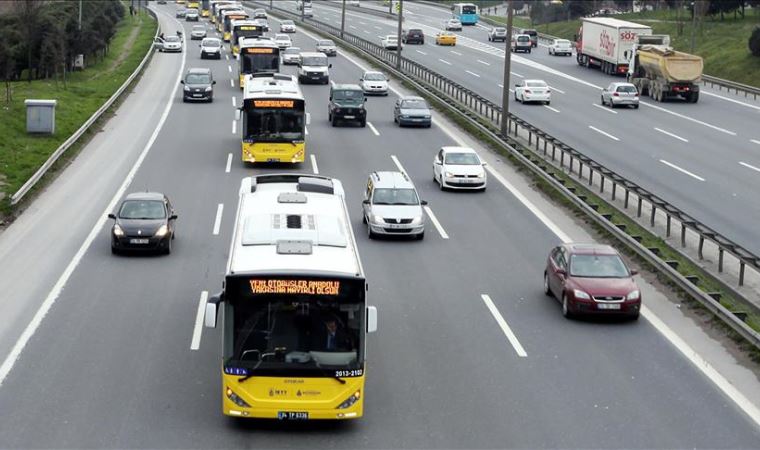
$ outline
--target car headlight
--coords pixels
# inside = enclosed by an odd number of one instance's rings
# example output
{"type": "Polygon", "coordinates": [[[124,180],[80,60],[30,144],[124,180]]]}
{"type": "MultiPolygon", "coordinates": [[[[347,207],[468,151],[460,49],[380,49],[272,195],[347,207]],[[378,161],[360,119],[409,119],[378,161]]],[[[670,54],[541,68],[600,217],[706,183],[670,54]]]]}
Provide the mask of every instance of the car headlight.
{"type": "Polygon", "coordinates": [[[485,172],[480,172],[482,173],[477,174],[477,178],[485,178],[485,172]]]}
{"type": "Polygon", "coordinates": [[[226,392],[226,396],[234,403],[238,406],[246,408],[250,408],[251,406],[244,400],[236,394],[228,387],[227,386],[226,392]]]}
{"type": "Polygon", "coordinates": [[[114,236],[121,237],[125,235],[125,234],[122,228],[117,224],[116,223],[113,227],[113,232],[114,236]]]}
{"type": "Polygon", "coordinates": [[[210,86],[205,88],[205,92],[210,92],[214,89],[210,86]]]}
{"type": "Polygon", "coordinates": [[[168,229],[167,225],[162,225],[156,232],[154,235],[156,237],[163,237],[168,233],[168,229]]]}
{"type": "Polygon", "coordinates": [[[372,214],[371,217],[373,222],[378,223],[384,223],[384,220],[382,216],[376,214],[372,214]]]}
{"type": "Polygon", "coordinates": [[[184,91],[190,91],[191,89],[190,87],[186,86],[184,87],[184,91]]]}
{"type": "Polygon", "coordinates": [[[635,290],[631,292],[626,296],[626,300],[635,300],[639,298],[640,296],[640,292],[639,290],[635,290]]]}
{"type": "Polygon", "coordinates": [[[427,120],[431,119],[431,115],[426,115],[425,114],[424,119],[429,119],[427,120]]]}
{"type": "Polygon", "coordinates": [[[417,225],[422,224],[423,220],[423,216],[420,216],[413,218],[411,224],[413,225],[417,225]]]}
{"type": "Polygon", "coordinates": [[[444,176],[448,178],[455,177],[455,174],[451,172],[447,171],[445,171],[444,176]]]}
{"type": "Polygon", "coordinates": [[[578,299],[590,300],[590,296],[589,294],[585,292],[580,290],[574,289],[573,293],[575,298],[578,299]]]}
{"type": "Polygon", "coordinates": [[[337,407],[337,409],[345,409],[350,407],[356,403],[361,397],[361,393],[360,390],[358,390],[355,392],[337,407]]]}

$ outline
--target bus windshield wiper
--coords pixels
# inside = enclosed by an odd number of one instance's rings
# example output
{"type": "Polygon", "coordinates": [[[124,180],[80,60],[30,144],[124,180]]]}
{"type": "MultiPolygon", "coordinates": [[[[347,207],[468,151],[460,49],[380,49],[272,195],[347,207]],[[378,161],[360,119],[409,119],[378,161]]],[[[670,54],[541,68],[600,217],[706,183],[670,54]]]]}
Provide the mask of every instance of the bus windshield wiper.
{"type": "Polygon", "coordinates": [[[343,379],[334,375],[329,374],[329,372],[325,369],[315,360],[314,361],[314,362],[316,366],[322,374],[326,376],[330,376],[340,383],[343,384],[347,384],[346,380],[343,379]]]}

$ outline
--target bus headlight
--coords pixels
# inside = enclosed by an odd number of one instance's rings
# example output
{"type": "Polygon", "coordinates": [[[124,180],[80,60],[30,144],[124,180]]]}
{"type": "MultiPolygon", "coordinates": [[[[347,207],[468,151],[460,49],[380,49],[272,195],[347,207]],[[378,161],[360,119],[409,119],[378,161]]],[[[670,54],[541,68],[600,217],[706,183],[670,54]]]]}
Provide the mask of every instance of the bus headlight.
{"type": "Polygon", "coordinates": [[[350,407],[356,403],[361,397],[361,393],[360,390],[358,390],[355,392],[347,399],[338,406],[337,409],[346,409],[350,407]]]}
{"type": "Polygon", "coordinates": [[[241,398],[236,394],[228,387],[227,387],[226,391],[226,395],[229,400],[230,400],[238,406],[246,408],[250,408],[251,407],[246,401],[241,398]]]}

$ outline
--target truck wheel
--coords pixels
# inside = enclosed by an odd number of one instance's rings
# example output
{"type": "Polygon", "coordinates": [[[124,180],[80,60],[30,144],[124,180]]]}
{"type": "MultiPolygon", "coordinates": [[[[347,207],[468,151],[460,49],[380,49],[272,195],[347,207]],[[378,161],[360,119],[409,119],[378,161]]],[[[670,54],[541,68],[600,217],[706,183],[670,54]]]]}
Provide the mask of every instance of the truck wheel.
{"type": "Polygon", "coordinates": [[[600,101],[602,106],[605,106],[606,104],[604,100],[604,97],[602,96],[600,96],[600,101]]]}
{"type": "Polygon", "coordinates": [[[697,92],[691,92],[689,96],[689,102],[692,103],[697,103],[699,98],[699,93],[697,92]]]}

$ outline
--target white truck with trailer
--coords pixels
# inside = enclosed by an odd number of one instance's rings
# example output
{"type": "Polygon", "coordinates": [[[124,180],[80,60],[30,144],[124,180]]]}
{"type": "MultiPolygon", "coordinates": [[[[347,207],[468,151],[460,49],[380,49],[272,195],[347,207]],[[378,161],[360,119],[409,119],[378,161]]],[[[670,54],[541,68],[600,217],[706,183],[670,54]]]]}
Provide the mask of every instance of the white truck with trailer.
{"type": "Polygon", "coordinates": [[[577,64],[588,67],[598,67],[605,73],[611,75],[626,75],[634,43],[638,35],[652,35],[651,27],[617,19],[604,17],[583,18],[581,27],[576,37],[577,64]]]}

